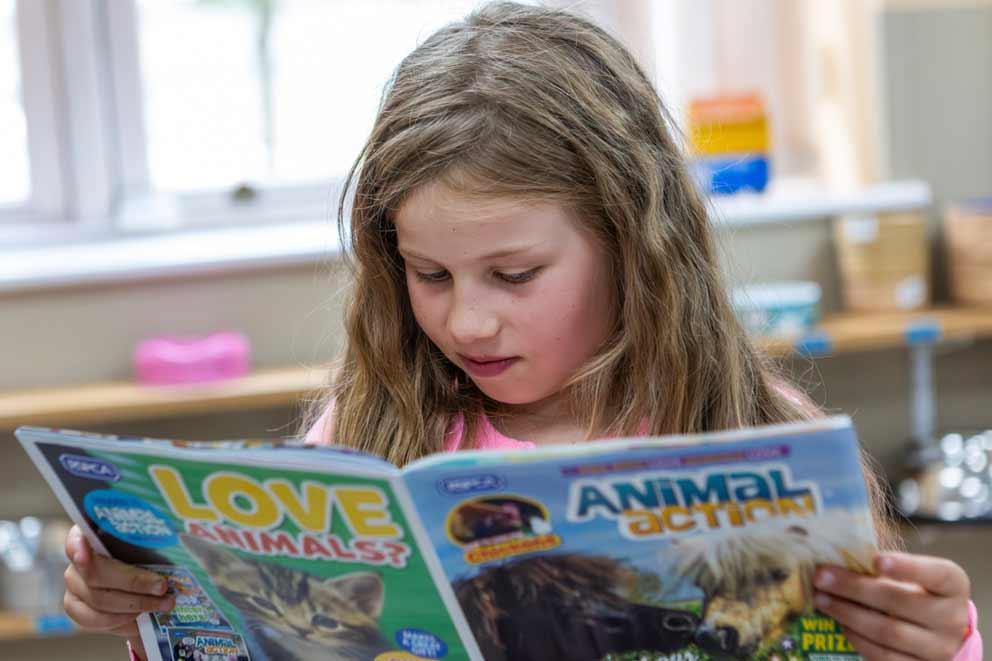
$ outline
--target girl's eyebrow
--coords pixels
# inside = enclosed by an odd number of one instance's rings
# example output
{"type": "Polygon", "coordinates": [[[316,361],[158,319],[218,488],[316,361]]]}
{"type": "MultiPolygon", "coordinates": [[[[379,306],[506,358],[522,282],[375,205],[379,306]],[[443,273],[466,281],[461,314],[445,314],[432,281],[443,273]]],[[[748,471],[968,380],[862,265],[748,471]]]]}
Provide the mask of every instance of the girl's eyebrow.
{"type": "Polygon", "coordinates": [[[405,249],[402,247],[396,247],[401,256],[407,259],[412,258],[419,259],[425,261],[435,261],[429,257],[420,254],[416,252],[405,249]]]}
{"type": "MultiPolygon", "coordinates": [[[[479,257],[480,260],[490,260],[503,258],[527,252],[538,246],[528,244],[526,245],[514,246],[487,254],[479,257]]],[[[426,261],[437,261],[432,258],[398,246],[398,252],[405,258],[414,258],[426,261]]]]}

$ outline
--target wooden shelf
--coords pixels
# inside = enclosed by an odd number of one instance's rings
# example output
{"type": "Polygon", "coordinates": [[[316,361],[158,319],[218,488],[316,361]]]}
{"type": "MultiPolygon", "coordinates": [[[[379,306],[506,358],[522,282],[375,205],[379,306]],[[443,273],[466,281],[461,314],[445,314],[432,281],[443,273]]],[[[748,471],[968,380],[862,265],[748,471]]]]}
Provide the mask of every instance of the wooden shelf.
{"type": "Polygon", "coordinates": [[[0,612],[0,640],[5,640],[32,637],[36,634],[32,618],[26,615],[16,613],[4,612],[0,612]]]}
{"type": "MultiPolygon", "coordinates": [[[[0,430],[8,430],[20,425],[58,426],[65,427],[135,420],[179,417],[188,415],[293,406],[326,383],[327,368],[286,368],[259,371],[244,378],[212,384],[189,386],[152,387],[123,382],[20,391],[0,392],[0,430]]],[[[904,346],[912,343],[914,333],[928,341],[938,340],[963,341],[992,337],[992,309],[947,307],[904,313],[857,314],[847,313],[829,316],[815,332],[796,341],[764,339],[758,341],[769,353],[781,355],[797,352],[818,356],[904,346]]]]}
{"type": "Polygon", "coordinates": [[[819,356],[880,349],[911,345],[914,339],[948,341],[968,341],[992,336],[992,309],[945,307],[910,312],[865,314],[844,313],[829,316],[814,332],[795,341],[775,339],[763,339],[758,342],[773,355],[785,355],[796,352],[819,356]]]}
{"type": "Polygon", "coordinates": [[[325,383],[328,371],[322,368],[288,368],[259,371],[243,378],[209,384],[176,386],[146,386],[125,382],[116,382],[69,387],[0,392],[0,430],[9,430],[21,425],[56,426],[62,427],[134,420],[170,418],[198,414],[262,409],[296,405],[303,397],[313,393],[325,383]]]}
{"type": "Polygon", "coordinates": [[[70,620],[63,614],[58,614],[46,616],[35,616],[21,613],[0,611],[0,641],[7,640],[18,640],[56,636],[74,635],[76,631],[70,620]]]}

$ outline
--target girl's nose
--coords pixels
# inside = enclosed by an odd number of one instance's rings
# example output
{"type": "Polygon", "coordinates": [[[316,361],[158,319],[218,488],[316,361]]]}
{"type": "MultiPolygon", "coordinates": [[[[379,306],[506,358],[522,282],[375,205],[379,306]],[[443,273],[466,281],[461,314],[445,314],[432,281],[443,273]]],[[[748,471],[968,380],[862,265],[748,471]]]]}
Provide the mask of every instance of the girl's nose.
{"type": "Polygon", "coordinates": [[[477,301],[468,301],[460,302],[456,301],[452,307],[448,319],[448,330],[454,340],[460,344],[467,345],[483,340],[491,338],[498,333],[500,325],[496,316],[479,305],[477,301]]]}

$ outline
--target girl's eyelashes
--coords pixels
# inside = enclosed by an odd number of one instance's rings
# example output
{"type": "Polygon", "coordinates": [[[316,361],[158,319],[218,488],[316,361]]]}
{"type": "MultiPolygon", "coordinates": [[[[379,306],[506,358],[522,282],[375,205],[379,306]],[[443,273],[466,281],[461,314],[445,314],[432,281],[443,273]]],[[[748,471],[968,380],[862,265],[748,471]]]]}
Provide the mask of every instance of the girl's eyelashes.
{"type": "Polygon", "coordinates": [[[540,266],[526,271],[515,273],[511,273],[495,272],[495,276],[499,279],[510,284],[522,284],[531,281],[537,274],[540,270],[540,266]]]}
{"type": "MultiPolygon", "coordinates": [[[[496,279],[509,284],[522,284],[532,280],[542,268],[538,267],[525,271],[521,272],[509,273],[496,271],[492,273],[496,279]]],[[[420,281],[425,283],[434,284],[445,282],[450,278],[450,274],[445,270],[438,270],[440,271],[428,272],[414,271],[415,277],[420,281]]]]}
{"type": "Polygon", "coordinates": [[[416,278],[421,281],[427,283],[439,283],[448,279],[449,275],[446,270],[440,270],[438,271],[425,273],[419,271],[415,271],[416,278]]]}

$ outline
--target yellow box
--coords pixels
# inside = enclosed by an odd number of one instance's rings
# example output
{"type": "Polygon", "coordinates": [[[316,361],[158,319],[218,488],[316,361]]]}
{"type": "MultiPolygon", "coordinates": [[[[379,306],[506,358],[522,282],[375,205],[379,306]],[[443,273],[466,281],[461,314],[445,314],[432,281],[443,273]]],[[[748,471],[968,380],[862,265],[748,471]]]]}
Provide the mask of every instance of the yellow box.
{"type": "Polygon", "coordinates": [[[740,153],[766,153],[769,148],[769,134],[767,117],[762,103],[758,95],[740,95],[695,99],[690,103],[688,127],[691,148],[694,154],[707,156],[740,153]]]}

